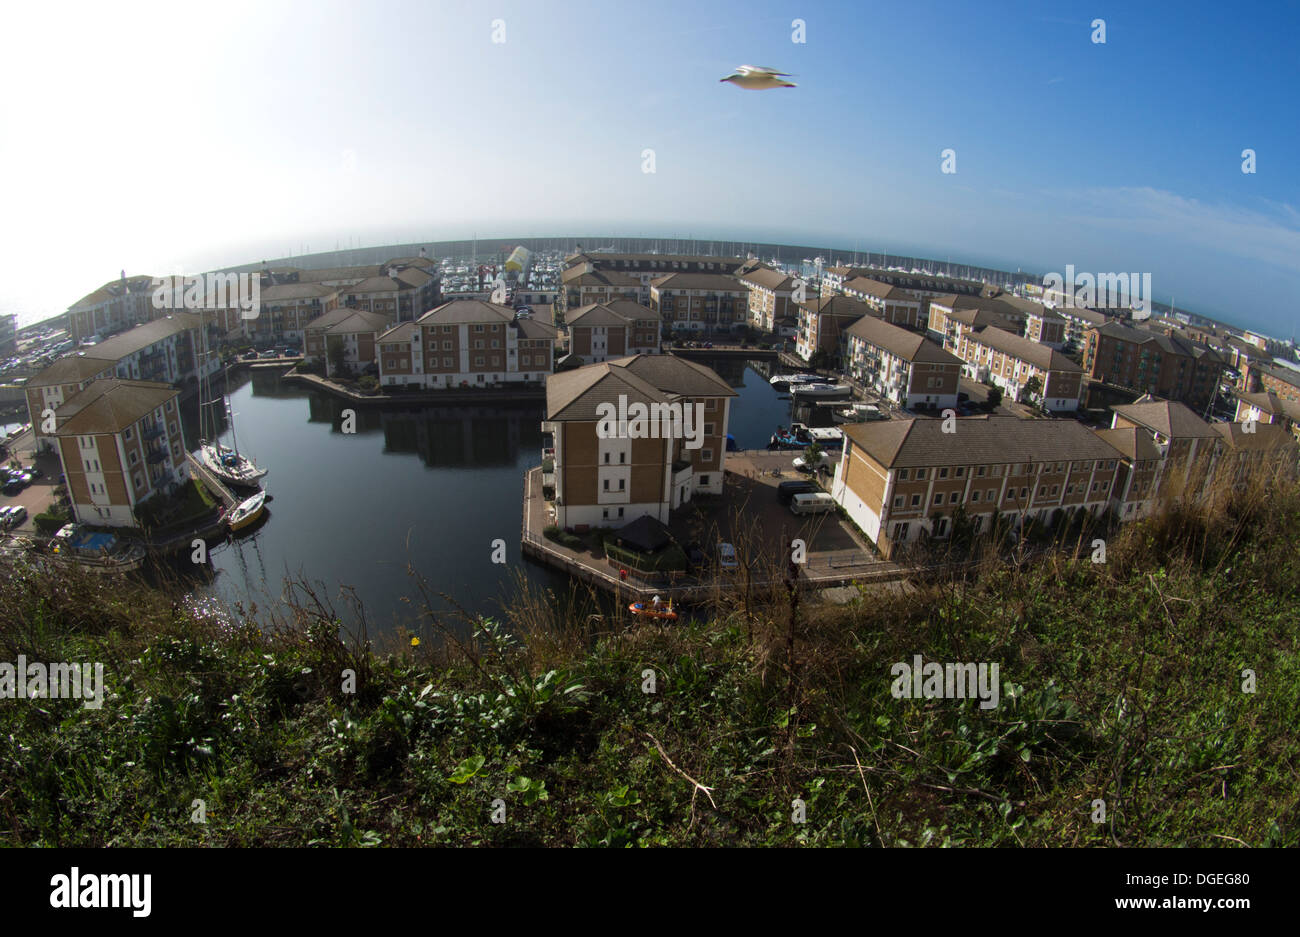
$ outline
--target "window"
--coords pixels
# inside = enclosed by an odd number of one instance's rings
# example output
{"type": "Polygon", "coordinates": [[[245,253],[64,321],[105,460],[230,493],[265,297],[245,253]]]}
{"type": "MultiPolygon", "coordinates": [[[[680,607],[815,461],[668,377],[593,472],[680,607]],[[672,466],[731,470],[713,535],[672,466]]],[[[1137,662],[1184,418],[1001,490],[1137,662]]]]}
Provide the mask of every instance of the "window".
{"type": "Polygon", "coordinates": [[[708,485],[710,477],[709,475],[700,475],[700,484],[703,486],[708,485]]]}
{"type": "Polygon", "coordinates": [[[132,429],[129,427],[124,430],[123,437],[126,440],[130,440],[132,437],[132,429]]]}
{"type": "Polygon", "coordinates": [[[919,506],[921,497],[919,494],[913,494],[911,500],[911,506],[915,507],[919,506]]]}
{"type": "Polygon", "coordinates": [[[965,475],[965,467],[957,467],[955,474],[957,478],[963,478],[965,475]]]}
{"type": "Polygon", "coordinates": [[[619,479],[618,486],[618,491],[625,491],[625,479],[619,479]]]}
{"type": "Polygon", "coordinates": [[[960,494],[957,490],[950,493],[949,504],[957,504],[960,494]]]}
{"type": "Polygon", "coordinates": [[[480,350],[484,348],[484,340],[480,339],[474,340],[474,346],[473,346],[476,350],[480,350]]]}
{"type": "Polygon", "coordinates": [[[449,340],[445,340],[442,344],[443,350],[451,351],[453,347],[453,342],[449,340]]]}
{"type": "Polygon", "coordinates": [[[935,505],[939,505],[943,503],[943,494],[940,492],[934,494],[932,503],[935,505]]]}
{"type": "Polygon", "coordinates": [[[608,478],[603,481],[603,491],[610,491],[610,483],[608,478]]]}
{"type": "Polygon", "coordinates": [[[476,356],[474,360],[476,366],[483,366],[485,360],[483,356],[476,356]]]}
{"type": "Polygon", "coordinates": [[[896,509],[901,509],[904,505],[904,497],[900,495],[894,497],[893,502],[893,507],[896,509]]]}
{"type": "Polygon", "coordinates": [[[136,451],[132,451],[129,456],[129,464],[133,466],[138,462],[138,455],[136,451]]]}
{"type": "Polygon", "coordinates": [[[1022,487],[1020,491],[1020,496],[1022,500],[1028,497],[1029,490],[1028,487],[1022,487]]]}
{"type": "Polygon", "coordinates": [[[609,509],[602,509],[602,517],[605,521],[609,519],[609,509]]]}
{"type": "Polygon", "coordinates": [[[939,473],[938,477],[941,479],[946,479],[948,476],[948,468],[944,467],[939,469],[939,473]]]}
{"type": "Polygon", "coordinates": [[[441,360],[443,361],[443,367],[450,368],[454,366],[454,359],[450,357],[445,357],[441,360]]]}
{"type": "Polygon", "coordinates": [[[909,470],[905,468],[899,470],[898,477],[899,481],[904,481],[908,480],[909,474],[909,470]]]}
{"type": "Polygon", "coordinates": [[[619,452],[619,464],[625,464],[626,460],[626,452],[619,452]]]}
{"type": "Polygon", "coordinates": [[[926,469],[922,468],[918,468],[916,472],[916,480],[924,480],[926,476],[926,469]]]}
{"type": "Polygon", "coordinates": [[[701,449],[701,461],[706,462],[711,462],[713,458],[713,453],[711,449],[701,449]]]}
{"type": "Polygon", "coordinates": [[[980,492],[976,490],[971,492],[971,500],[973,503],[980,501],[980,492]]]}
{"type": "Polygon", "coordinates": [[[609,464],[611,460],[611,454],[608,452],[604,452],[604,463],[609,464]]]}
{"type": "Polygon", "coordinates": [[[485,330],[483,324],[476,324],[474,327],[474,331],[477,333],[481,333],[485,330]]]}
{"type": "Polygon", "coordinates": [[[985,476],[985,467],[981,466],[977,468],[976,473],[976,477],[981,477],[981,478],[985,476]]]}

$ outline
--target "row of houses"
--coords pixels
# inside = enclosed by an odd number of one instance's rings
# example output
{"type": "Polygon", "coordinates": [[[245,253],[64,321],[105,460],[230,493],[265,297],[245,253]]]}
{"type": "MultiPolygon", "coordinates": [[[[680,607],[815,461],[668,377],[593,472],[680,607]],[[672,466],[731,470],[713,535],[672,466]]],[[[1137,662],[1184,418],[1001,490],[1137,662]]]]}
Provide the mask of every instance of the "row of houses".
{"type": "Polygon", "coordinates": [[[973,417],[956,420],[955,432],[946,432],[943,420],[916,418],[848,426],[845,447],[832,484],[832,496],[887,558],[901,546],[924,538],[950,537],[955,516],[966,517],[975,533],[990,531],[995,517],[1015,527],[1037,522],[1050,525],[1079,510],[1098,517],[1108,510],[1123,522],[1149,515],[1167,478],[1184,476],[1191,466],[1205,467],[1208,478],[1223,473],[1239,484],[1254,473],[1280,466],[1294,477],[1299,447],[1282,425],[1263,423],[1207,423],[1181,403],[1144,396],[1132,405],[1114,407],[1111,427],[1094,431],[1073,420],[1022,420],[1011,417],[973,417]]]}

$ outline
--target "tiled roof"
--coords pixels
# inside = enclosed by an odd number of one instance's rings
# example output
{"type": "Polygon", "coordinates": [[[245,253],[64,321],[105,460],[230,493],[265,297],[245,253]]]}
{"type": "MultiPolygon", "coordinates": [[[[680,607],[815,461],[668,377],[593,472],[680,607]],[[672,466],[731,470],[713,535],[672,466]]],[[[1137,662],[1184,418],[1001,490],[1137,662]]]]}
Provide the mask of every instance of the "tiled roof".
{"type": "Polygon", "coordinates": [[[1145,395],[1133,404],[1111,406],[1112,410],[1116,415],[1171,439],[1196,438],[1207,438],[1215,435],[1214,430],[1183,403],[1154,398],[1149,395],[1145,395]]]}
{"type": "Polygon", "coordinates": [[[390,321],[387,315],[360,310],[348,310],[351,314],[328,328],[327,332],[335,334],[343,334],[367,332],[383,333],[390,326],[390,321]]]}
{"type": "Polygon", "coordinates": [[[613,360],[607,363],[612,366],[634,374],[664,392],[692,397],[701,396],[737,396],[736,391],[710,368],[692,361],[673,355],[646,355],[642,354],[613,360]]]}
{"type": "Polygon", "coordinates": [[[844,330],[848,336],[856,337],[871,345],[888,351],[906,360],[961,365],[962,360],[921,335],[867,315],[844,330]]]}
{"type": "Polygon", "coordinates": [[[1300,402],[1286,398],[1281,398],[1271,391],[1261,393],[1244,393],[1238,394],[1238,399],[1270,415],[1283,415],[1293,420],[1300,422],[1300,402]]]}
{"type": "Polygon", "coordinates": [[[748,288],[737,279],[727,274],[713,273],[678,272],[669,274],[650,280],[651,286],[658,289],[679,290],[683,289],[721,292],[748,293],[748,288]]]}
{"type": "Polygon", "coordinates": [[[338,294],[339,288],[317,283],[287,283],[274,285],[260,289],[260,300],[264,303],[269,303],[301,299],[321,299],[338,294]]]}
{"type": "Polygon", "coordinates": [[[398,324],[379,335],[376,340],[379,343],[395,343],[410,342],[420,328],[416,322],[406,321],[398,324]]]}
{"type": "Polygon", "coordinates": [[[83,352],[66,356],[57,360],[29,380],[26,387],[77,384],[115,368],[116,361],[87,355],[83,352]]]}
{"type": "Polygon", "coordinates": [[[955,433],[943,433],[944,420],[921,418],[846,425],[843,430],[855,447],[860,447],[874,460],[888,468],[1070,461],[1119,458],[1119,451],[1075,420],[1021,420],[1016,417],[981,417],[957,419],[955,433]]]}
{"type": "Polygon", "coordinates": [[[971,341],[978,343],[995,350],[1000,351],[1045,371],[1070,372],[1082,373],[1082,368],[1059,351],[1048,346],[993,326],[987,326],[971,337],[971,341]]]}
{"type": "Polygon", "coordinates": [[[891,285],[872,279],[864,277],[859,277],[843,284],[843,288],[846,292],[850,291],[867,294],[886,301],[919,304],[921,300],[916,295],[898,286],[891,285]]]}
{"type": "Polygon", "coordinates": [[[606,362],[551,375],[546,378],[547,420],[568,421],[596,421],[599,417],[597,410],[600,403],[617,402],[620,395],[625,395],[628,402],[646,404],[667,402],[667,396],[652,385],[623,368],[616,369],[606,362]]]}
{"type": "Polygon", "coordinates": [[[141,324],[111,337],[94,346],[94,356],[117,360],[139,351],[168,337],[200,326],[200,316],[186,312],[176,312],[166,316],[141,324]]]}
{"type": "Polygon", "coordinates": [[[1242,423],[1230,422],[1217,422],[1211,427],[1229,448],[1238,451],[1268,451],[1278,449],[1290,450],[1293,457],[1297,448],[1296,440],[1279,424],[1257,423],[1253,432],[1246,432],[1242,423]]]}
{"type": "Polygon", "coordinates": [[[558,329],[549,323],[533,318],[521,318],[515,320],[513,324],[521,337],[529,340],[546,339],[555,340],[558,335],[558,329]]]}
{"type": "Polygon", "coordinates": [[[1154,442],[1150,434],[1135,427],[1122,427],[1124,428],[1094,430],[1097,436],[1119,451],[1132,461],[1145,461],[1162,459],[1163,455],[1154,442]]]}
{"type": "Polygon", "coordinates": [[[761,268],[748,271],[738,278],[743,282],[750,283],[767,290],[774,291],[789,291],[795,289],[795,282],[794,278],[770,269],[761,268]]]}
{"type": "Polygon", "coordinates": [[[55,435],[62,436],[107,434],[120,432],[163,405],[167,400],[179,396],[179,391],[165,383],[109,379],[95,381],[69,399],[56,411],[57,427],[55,435]]]}
{"type": "Polygon", "coordinates": [[[422,324],[435,324],[439,325],[493,323],[514,321],[514,311],[508,307],[477,299],[456,299],[448,302],[424,314],[418,321],[422,324]]]}

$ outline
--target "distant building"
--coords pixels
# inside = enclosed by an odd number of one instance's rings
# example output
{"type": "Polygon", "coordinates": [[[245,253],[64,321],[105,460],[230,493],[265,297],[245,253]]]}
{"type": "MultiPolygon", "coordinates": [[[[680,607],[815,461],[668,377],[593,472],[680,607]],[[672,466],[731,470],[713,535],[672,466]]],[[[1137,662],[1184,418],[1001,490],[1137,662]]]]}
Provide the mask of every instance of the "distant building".
{"type": "Polygon", "coordinates": [[[609,253],[593,251],[583,252],[579,251],[565,258],[566,267],[560,278],[566,285],[574,279],[595,271],[620,274],[615,281],[622,288],[628,284],[622,277],[629,277],[637,282],[640,295],[602,298],[593,295],[585,298],[581,295],[567,297],[567,309],[615,298],[628,298],[646,305],[650,303],[651,281],[673,273],[713,273],[737,275],[766,266],[757,261],[733,257],[648,253],[609,253]]]}
{"type": "Polygon", "coordinates": [[[1212,462],[1217,452],[1220,438],[1211,425],[1182,403],[1144,395],[1132,404],[1113,406],[1112,429],[1135,427],[1147,433],[1163,457],[1171,462],[1187,466],[1198,460],[1212,462]]]}
{"type": "Polygon", "coordinates": [[[0,355],[9,355],[17,350],[17,314],[9,314],[0,316],[0,355]]]}
{"type": "Polygon", "coordinates": [[[567,319],[569,353],[578,357],[584,364],[597,363],[613,358],[622,358],[630,355],[659,353],[661,342],[661,325],[658,315],[648,307],[626,300],[616,300],[608,303],[588,305],[569,312],[567,319]]]}
{"type": "Polygon", "coordinates": [[[737,393],[710,368],[670,355],[642,355],[591,365],[548,377],[545,429],[554,436],[555,521],[561,528],[620,527],[645,515],[667,524],[671,511],[681,507],[697,492],[720,494],[723,489],[730,401],[737,393]],[[627,423],[610,424],[615,432],[601,432],[601,404],[611,405],[617,411],[621,400],[626,408],[638,403],[648,407],[703,406],[703,424],[692,423],[699,445],[688,449],[686,438],[662,434],[657,420],[655,434],[632,439],[627,423]]]}
{"type": "Polygon", "coordinates": [[[290,341],[300,343],[304,341],[306,327],[311,321],[335,310],[340,305],[338,288],[311,282],[279,284],[260,289],[261,306],[258,318],[247,323],[252,337],[259,341],[281,342],[290,341]]]}
{"type": "Polygon", "coordinates": [[[1300,438],[1300,400],[1281,397],[1271,391],[1260,393],[1243,393],[1238,395],[1235,419],[1238,423],[1253,421],[1260,424],[1278,424],[1286,431],[1300,438]]]}
{"type": "Polygon", "coordinates": [[[651,280],[649,308],[658,315],[663,326],[675,330],[697,331],[733,330],[744,327],[748,319],[749,289],[733,277],[718,273],[675,273],[651,280]]]}
{"type": "Polygon", "coordinates": [[[1182,401],[1199,412],[1204,412],[1215,398],[1226,363],[1221,355],[1205,346],[1179,338],[1167,336],[1112,322],[1088,331],[1083,365],[1089,379],[1172,400],[1182,401]]]}
{"type": "Polygon", "coordinates": [[[955,353],[961,346],[963,339],[972,333],[987,327],[995,327],[1017,335],[1021,334],[1026,318],[1025,314],[1006,304],[979,297],[949,295],[929,298],[928,305],[927,336],[946,349],[955,353]]]}
{"type": "Polygon", "coordinates": [[[76,521],[83,523],[116,527],[139,526],[134,512],[138,505],[158,493],[169,493],[188,476],[176,388],[162,383],[106,379],[94,381],[62,404],[56,411],[58,449],[76,521]]]}
{"type": "Polygon", "coordinates": [[[748,322],[752,327],[768,332],[776,332],[779,320],[796,320],[794,296],[797,284],[794,278],[766,268],[760,268],[748,272],[736,278],[749,290],[748,305],[748,322]]]}
{"type": "Polygon", "coordinates": [[[924,326],[924,301],[916,294],[908,290],[872,279],[859,277],[844,284],[842,291],[845,295],[863,302],[877,312],[886,323],[917,331],[924,326]]]}
{"type": "Polygon", "coordinates": [[[844,330],[857,321],[867,315],[881,316],[879,312],[861,301],[844,295],[831,294],[808,299],[798,305],[798,331],[796,341],[796,352],[806,361],[810,361],[815,354],[819,352],[838,358],[842,351],[842,337],[844,330]]]}
{"type": "Polygon", "coordinates": [[[980,381],[990,380],[1014,399],[1019,400],[1028,383],[1038,377],[1039,388],[1034,402],[1053,412],[1078,410],[1083,374],[1080,366],[1055,349],[993,326],[989,326],[972,333],[964,334],[955,350],[966,364],[965,371],[968,377],[980,381]]]}
{"type": "Polygon", "coordinates": [[[1057,350],[1064,348],[1067,342],[1066,335],[1067,322],[1064,317],[1052,310],[1045,307],[1041,307],[1028,313],[1024,324],[1024,336],[1030,340],[1057,350]]]}
{"type": "Polygon", "coordinates": [[[82,391],[97,379],[113,377],[116,361],[79,353],[60,358],[28,381],[24,388],[27,399],[29,419],[32,424],[37,451],[49,451],[55,449],[55,435],[44,430],[48,424],[45,417],[52,414],[65,402],[82,391]]]}
{"type": "Polygon", "coordinates": [[[856,379],[899,406],[910,409],[919,405],[940,409],[956,407],[959,380],[963,361],[922,336],[869,315],[860,319],[844,331],[847,342],[847,371],[856,379]]]}
{"type": "Polygon", "coordinates": [[[452,300],[420,317],[416,330],[401,328],[384,332],[378,337],[380,380],[384,385],[412,385],[430,389],[439,389],[543,381],[553,370],[557,329],[543,321],[516,317],[510,308],[479,300],[452,300]]]}

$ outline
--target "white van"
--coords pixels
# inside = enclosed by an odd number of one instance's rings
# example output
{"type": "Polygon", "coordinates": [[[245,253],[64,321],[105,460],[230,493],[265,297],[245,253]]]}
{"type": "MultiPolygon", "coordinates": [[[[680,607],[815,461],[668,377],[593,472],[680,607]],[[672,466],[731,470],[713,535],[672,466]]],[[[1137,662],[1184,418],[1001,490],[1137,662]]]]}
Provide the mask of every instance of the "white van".
{"type": "Polygon", "coordinates": [[[791,509],[794,514],[807,514],[822,513],[834,510],[835,502],[831,495],[825,492],[814,492],[797,494],[792,498],[791,509]]]}

